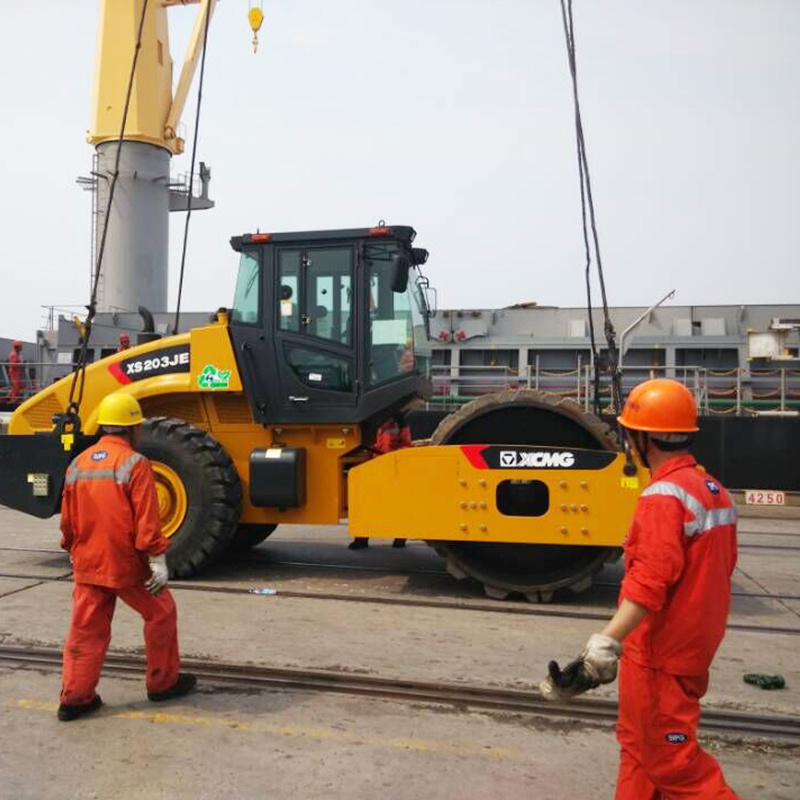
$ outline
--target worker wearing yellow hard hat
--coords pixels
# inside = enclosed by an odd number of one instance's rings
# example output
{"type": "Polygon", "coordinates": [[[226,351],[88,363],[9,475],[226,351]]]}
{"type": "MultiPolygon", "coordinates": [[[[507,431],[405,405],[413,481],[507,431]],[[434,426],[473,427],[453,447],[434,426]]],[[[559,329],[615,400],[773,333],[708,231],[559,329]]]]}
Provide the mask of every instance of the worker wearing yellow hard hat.
{"type": "Polygon", "coordinates": [[[57,718],[68,722],[99,708],[102,701],[95,691],[111,634],[111,623],[117,597],[143,616],[147,664],[146,685],[149,700],[157,702],[186,694],[197,683],[194,675],[180,672],[175,602],[166,586],[168,579],[166,553],[170,541],[161,534],[157,497],[152,469],[146,457],[134,450],[144,418],[139,402],[128,394],[112,394],[103,399],[97,412],[102,438],[73,461],[66,473],[61,515],[62,547],[69,552],[73,568],[74,589],[72,618],[64,649],[62,688],[57,718]]]}
{"type": "Polygon", "coordinates": [[[124,394],[111,394],[102,400],[98,409],[98,424],[102,427],[130,427],[140,425],[143,421],[143,414],[138,400],[130,395],[124,394]]]}

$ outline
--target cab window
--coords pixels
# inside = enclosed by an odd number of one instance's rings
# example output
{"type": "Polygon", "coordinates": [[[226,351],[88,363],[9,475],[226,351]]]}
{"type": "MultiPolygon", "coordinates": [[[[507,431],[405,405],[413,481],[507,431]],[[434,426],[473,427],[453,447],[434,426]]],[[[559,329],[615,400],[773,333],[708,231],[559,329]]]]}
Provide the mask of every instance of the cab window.
{"type": "Polygon", "coordinates": [[[261,308],[260,267],[258,257],[252,253],[245,252],[241,253],[239,269],[231,314],[231,320],[238,323],[255,324],[259,323],[261,316],[261,308]]]}
{"type": "Polygon", "coordinates": [[[353,366],[351,360],[293,345],[285,348],[286,360],[297,377],[306,385],[313,388],[349,392],[353,391],[353,366]]]}
{"type": "Polygon", "coordinates": [[[374,246],[370,247],[368,263],[369,287],[369,352],[367,378],[371,385],[376,385],[411,372],[415,370],[412,315],[409,292],[395,293],[391,289],[392,269],[391,257],[394,249],[392,245],[374,246]]]}
{"type": "Polygon", "coordinates": [[[278,311],[279,329],[287,331],[300,332],[300,302],[299,283],[301,255],[300,251],[282,251],[279,256],[278,311]]]}
{"type": "Polygon", "coordinates": [[[278,309],[279,329],[315,337],[346,346],[351,346],[353,340],[352,323],[352,248],[319,248],[306,251],[292,250],[282,251],[279,256],[277,305],[278,309]]]}
{"type": "Polygon", "coordinates": [[[306,256],[307,284],[307,306],[306,331],[309,335],[350,346],[352,339],[351,310],[352,299],[351,282],[351,250],[347,248],[309,251],[306,256]]]}

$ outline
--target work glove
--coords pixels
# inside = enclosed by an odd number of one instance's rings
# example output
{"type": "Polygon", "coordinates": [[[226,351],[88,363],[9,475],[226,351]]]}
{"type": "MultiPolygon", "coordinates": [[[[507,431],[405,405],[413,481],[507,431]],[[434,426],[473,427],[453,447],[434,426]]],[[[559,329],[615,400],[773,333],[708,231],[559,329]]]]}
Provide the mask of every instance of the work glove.
{"type": "Polygon", "coordinates": [[[157,596],[167,584],[168,580],[168,569],[166,561],[166,554],[149,557],[149,564],[151,571],[151,578],[145,583],[145,587],[149,593],[157,596]]]}
{"type": "Polygon", "coordinates": [[[616,679],[618,662],[622,652],[622,645],[611,637],[601,634],[593,634],[578,658],[569,664],[562,670],[556,661],[550,661],[548,667],[548,678],[540,683],[540,691],[545,699],[551,701],[567,700],[603,684],[612,683],[616,679]]]}

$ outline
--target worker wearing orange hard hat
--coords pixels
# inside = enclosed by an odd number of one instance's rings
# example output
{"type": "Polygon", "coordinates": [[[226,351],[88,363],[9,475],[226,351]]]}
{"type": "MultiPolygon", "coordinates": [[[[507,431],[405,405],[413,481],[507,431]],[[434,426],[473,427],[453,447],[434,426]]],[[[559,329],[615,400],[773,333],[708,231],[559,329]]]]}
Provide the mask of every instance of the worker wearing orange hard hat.
{"type": "Polygon", "coordinates": [[[162,701],[188,693],[196,684],[195,675],[180,672],[176,606],[166,586],[169,577],[165,554],[170,542],[161,534],[154,477],[148,460],[134,449],[139,437],[143,415],[138,401],[128,394],[110,394],[100,404],[98,421],[103,434],[98,442],[78,456],[67,469],[61,513],[62,547],[70,553],[74,581],[72,618],[63,653],[63,676],[58,719],[68,722],[99,708],[102,703],[95,690],[111,635],[111,624],[117,597],[135,610],[144,618],[144,635],[147,660],[146,687],[150,701],[162,701]]]}
{"type": "Polygon", "coordinates": [[[650,469],[652,480],[640,497],[624,547],[626,568],[617,612],[601,633],[594,634],[577,660],[563,670],[551,661],[548,679],[540,686],[547,699],[564,699],[613,680],[620,675],[617,736],[621,749],[616,800],[655,800],[662,797],[703,798],[737,798],[726,782],[718,762],[698,745],[699,700],[707,690],[710,665],[723,638],[730,605],[731,577],[737,560],[736,511],[730,496],[720,483],[701,469],[688,451],[698,429],[696,407],[691,391],[675,380],[657,379],[644,382],[631,391],[618,421],[644,464],[650,469]]]}
{"type": "Polygon", "coordinates": [[[8,356],[8,371],[11,391],[10,389],[9,402],[15,403],[22,399],[23,389],[24,370],[23,359],[21,354],[22,346],[22,342],[18,340],[14,340],[12,345],[12,349],[8,356]]]}

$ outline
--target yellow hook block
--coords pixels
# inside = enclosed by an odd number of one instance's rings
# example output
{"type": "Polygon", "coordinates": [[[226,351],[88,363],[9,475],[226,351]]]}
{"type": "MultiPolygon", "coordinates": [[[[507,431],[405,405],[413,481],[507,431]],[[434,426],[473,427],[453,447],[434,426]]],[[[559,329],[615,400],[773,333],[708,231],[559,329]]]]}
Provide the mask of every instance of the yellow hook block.
{"type": "Polygon", "coordinates": [[[257,50],[258,42],[258,32],[263,22],[264,15],[260,7],[254,6],[248,10],[248,20],[254,34],[252,44],[253,44],[254,54],[257,50]]]}

